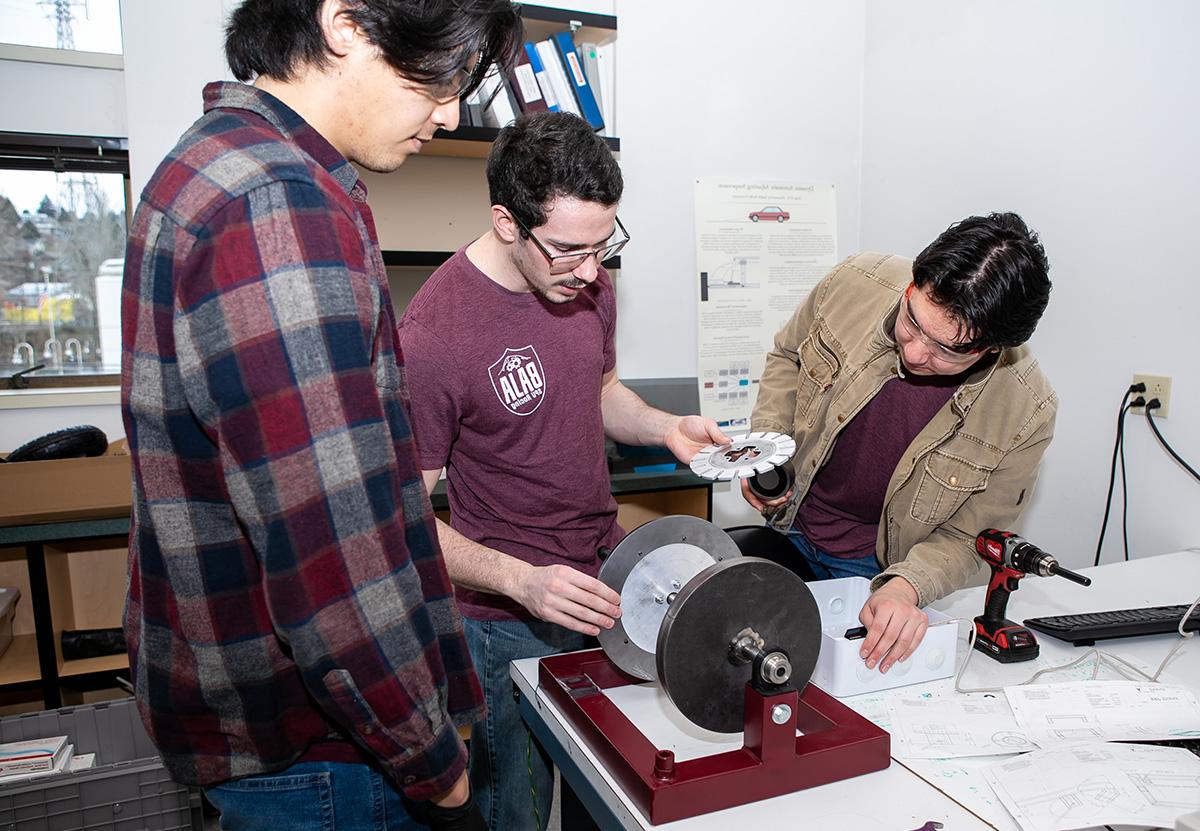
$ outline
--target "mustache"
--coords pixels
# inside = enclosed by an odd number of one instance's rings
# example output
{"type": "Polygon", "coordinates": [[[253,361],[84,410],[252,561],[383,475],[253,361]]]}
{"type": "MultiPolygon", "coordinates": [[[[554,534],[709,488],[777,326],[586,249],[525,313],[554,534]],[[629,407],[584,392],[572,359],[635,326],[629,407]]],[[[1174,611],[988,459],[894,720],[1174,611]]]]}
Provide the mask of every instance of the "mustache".
{"type": "Polygon", "coordinates": [[[557,284],[570,288],[576,289],[585,287],[587,283],[577,278],[572,278],[568,280],[559,281],[559,283],[557,284]]]}

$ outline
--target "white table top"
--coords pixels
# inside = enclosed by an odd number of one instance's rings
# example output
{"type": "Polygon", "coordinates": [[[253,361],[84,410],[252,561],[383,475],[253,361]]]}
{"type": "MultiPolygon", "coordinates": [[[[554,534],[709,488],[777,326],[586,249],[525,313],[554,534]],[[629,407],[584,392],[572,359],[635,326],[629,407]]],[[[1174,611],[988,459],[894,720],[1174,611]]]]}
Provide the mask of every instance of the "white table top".
{"type": "MultiPolygon", "coordinates": [[[[596,790],[623,828],[729,829],[738,825],[760,829],[810,827],[849,829],[917,829],[932,819],[943,823],[947,829],[1011,829],[1016,827],[1001,805],[983,795],[969,768],[935,771],[928,765],[912,766],[946,793],[895,761],[883,771],[660,826],[649,824],[550,700],[537,687],[537,658],[513,662],[510,673],[538,717],[596,790]]],[[[1193,602],[1200,593],[1200,549],[1081,570],[1093,578],[1093,586],[1084,588],[1062,578],[1026,577],[1009,600],[1008,617],[1019,621],[1032,616],[1193,602]]],[[[645,689],[627,688],[621,710],[658,746],[675,746],[692,756],[710,746],[715,753],[727,748],[719,742],[731,738],[705,732],[680,717],[662,691],[645,684],[645,689]]],[[[1038,662],[1003,665],[980,654],[973,657],[963,682],[967,686],[997,686],[1025,681],[1041,665],[1065,663],[1081,654],[1079,648],[1039,635],[1042,655],[1038,662]]],[[[1102,648],[1155,669],[1175,642],[1169,635],[1099,642],[1102,648]]],[[[983,611],[983,586],[962,590],[932,605],[939,610],[961,619],[960,662],[964,656],[967,622],[983,611]]],[[[1162,679],[1200,692],[1200,644],[1187,644],[1177,653],[1162,679]]],[[[952,678],[926,686],[952,690],[952,678]]],[[[1067,680],[1044,676],[1042,681],[1067,680]]]]}

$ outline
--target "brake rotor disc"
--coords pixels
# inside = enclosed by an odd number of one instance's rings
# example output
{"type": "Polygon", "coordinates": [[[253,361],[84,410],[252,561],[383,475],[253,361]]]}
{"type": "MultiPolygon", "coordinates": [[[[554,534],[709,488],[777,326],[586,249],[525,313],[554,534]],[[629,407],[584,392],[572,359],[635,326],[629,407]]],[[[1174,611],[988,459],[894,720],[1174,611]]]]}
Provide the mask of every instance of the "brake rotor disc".
{"type": "Polygon", "coordinates": [[[697,452],[689,465],[696,475],[712,480],[723,481],[749,477],[772,470],[790,459],[796,450],[795,441],[789,436],[775,432],[753,432],[745,435],[731,437],[731,445],[710,445],[697,452]]]}
{"type": "Polygon", "coordinates": [[[621,596],[622,613],[611,630],[601,629],[598,638],[606,654],[621,670],[648,681],[656,679],[655,651],[663,618],[677,599],[677,592],[697,574],[711,565],[742,556],[737,546],[727,534],[712,523],[690,516],[670,516],[653,520],[634,530],[616,546],[601,567],[599,578],[621,596]]]}
{"type": "Polygon", "coordinates": [[[792,666],[790,684],[802,692],[816,665],[821,641],[820,614],[814,598],[802,579],[783,566],[760,558],[742,557],[714,564],[694,576],[679,592],[662,619],[655,652],[657,677],[670,698],[683,715],[702,728],[723,733],[741,732],[744,726],[744,688],[751,676],[751,665],[730,661],[730,645],[743,630],[750,628],[771,648],[785,650],[792,666]]]}

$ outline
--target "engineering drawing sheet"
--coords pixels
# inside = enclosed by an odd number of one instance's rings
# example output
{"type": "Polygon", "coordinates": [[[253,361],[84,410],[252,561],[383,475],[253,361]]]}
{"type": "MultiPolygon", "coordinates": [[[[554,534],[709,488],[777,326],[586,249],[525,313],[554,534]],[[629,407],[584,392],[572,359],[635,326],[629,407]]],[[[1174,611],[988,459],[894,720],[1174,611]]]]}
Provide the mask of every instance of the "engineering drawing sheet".
{"type": "Polygon", "coordinates": [[[1125,681],[1090,681],[1074,683],[1005,687],[1005,693],[1018,723],[1025,734],[1040,747],[1050,747],[1073,741],[1100,741],[1145,740],[1200,737],[1200,708],[1194,695],[1184,688],[1162,684],[1125,681]]]}
{"type": "Polygon", "coordinates": [[[1010,754],[1036,749],[1034,745],[1021,730],[1004,696],[976,694],[939,697],[892,700],[888,702],[894,754],[902,758],[950,758],[955,757],[1010,754]]]}
{"type": "Polygon", "coordinates": [[[1128,824],[1173,827],[1176,818],[1200,805],[1200,759],[1186,749],[1132,744],[1089,742],[1032,752],[995,764],[982,773],[1023,831],[1058,831],[1104,825],[1128,824]]]}

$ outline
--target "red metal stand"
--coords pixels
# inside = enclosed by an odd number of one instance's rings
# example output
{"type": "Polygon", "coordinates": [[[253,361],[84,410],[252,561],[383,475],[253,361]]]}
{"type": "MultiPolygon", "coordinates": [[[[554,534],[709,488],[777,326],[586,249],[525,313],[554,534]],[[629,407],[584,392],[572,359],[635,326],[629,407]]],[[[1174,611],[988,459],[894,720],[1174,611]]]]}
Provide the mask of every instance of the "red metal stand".
{"type": "Polygon", "coordinates": [[[620,671],[600,649],[547,657],[539,662],[539,684],[652,824],[675,821],[887,768],[890,763],[890,737],[884,730],[809,683],[800,696],[795,691],[766,696],[747,684],[745,691],[745,741],[742,749],[676,763],[673,752],[656,748],[601,690],[643,682],[620,671]],[[772,721],[772,712],[779,703],[790,706],[790,716],[782,725],[772,721]]]}

